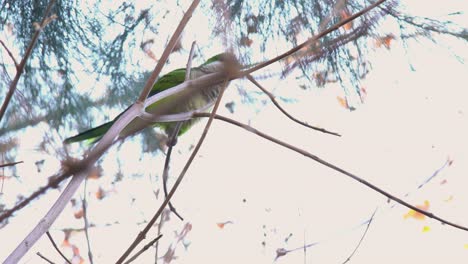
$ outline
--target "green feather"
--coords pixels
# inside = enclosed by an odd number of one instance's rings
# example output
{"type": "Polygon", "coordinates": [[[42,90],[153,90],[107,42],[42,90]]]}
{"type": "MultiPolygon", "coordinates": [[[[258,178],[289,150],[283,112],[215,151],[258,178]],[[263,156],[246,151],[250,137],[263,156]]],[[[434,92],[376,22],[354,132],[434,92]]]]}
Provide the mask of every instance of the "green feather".
{"type": "MultiPolygon", "coordinates": [[[[88,140],[94,143],[100,139],[110,128],[114,122],[130,108],[130,106],[113,120],[94,128],[82,132],[75,136],[65,139],[63,143],[68,144],[88,140]]],[[[184,82],[186,70],[185,68],[181,68],[172,71],[159,78],[150,92],[149,96],[152,96],[160,92],[168,89],[184,82]]],[[[215,98],[211,98],[210,96],[202,94],[196,94],[192,97],[188,98],[166,114],[171,114],[185,112],[199,108],[215,98]]],[[[201,70],[202,69],[211,63],[222,60],[224,53],[222,53],[208,59],[207,61],[198,67],[191,69],[191,77],[194,78],[198,77],[206,73],[201,70]]],[[[175,126],[175,122],[170,122],[166,123],[157,123],[153,125],[163,128],[167,134],[170,135],[175,126]]],[[[165,98],[147,107],[146,110],[150,112],[151,109],[154,109],[165,102],[176,99],[177,94],[165,98]]],[[[184,122],[180,130],[179,135],[185,133],[197,120],[190,120],[184,122]]],[[[131,122],[128,127],[132,124],[131,122]]]]}

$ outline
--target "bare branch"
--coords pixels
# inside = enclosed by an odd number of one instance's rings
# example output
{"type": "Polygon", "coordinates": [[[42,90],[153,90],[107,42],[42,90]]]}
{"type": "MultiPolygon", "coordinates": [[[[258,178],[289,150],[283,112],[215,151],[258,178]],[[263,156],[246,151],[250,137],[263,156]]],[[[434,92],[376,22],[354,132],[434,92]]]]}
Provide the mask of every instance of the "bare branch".
{"type": "Polygon", "coordinates": [[[314,44],[318,40],[328,34],[338,29],[342,26],[352,21],[373,9],[388,0],[379,0],[373,4],[352,15],[345,19],[344,19],[325,30],[314,36],[308,40],[299,45],[280,55],[276,57],[265,62],[259,64],[239,74],[244,77],[245,75],[250,74],[271,64],[287,57],[291,55],[305,47],[314,44]]]}
{"type": "Polygon", "coordinates": [[[58,247],[54,240],[49,231],[47,231],[46,234],[52,244],[55,249],[65,261],[69,264],[71,264],[71,263],[61,251],[58,247]]]}
{"type": "Polygon", "coordinates": [[[123,264],[128,264],[134,261],[140,255],[148,249],[155,243],[159,241],[159,239],[164,235],[160,234],[156,237],[156,238],[151,241],[146,245],[139,251],[127,261],[123,264]]]}
{"type": "Polygon", "coordinates": [[[362,236],[355,248],[348,258],[342,263],[345,264],[351,260],[351,259],[354,255],[362,243],[367,233],[372,222],[377,211],[377,208],[376,208],[368,222],[365,230],[362,236]]]}
{"type": "Polygon", "coordinates": [[[93,264],[93,256],[90,243],[90,239],[88,229],[89,224],[88,220],[87,203],[86,196],[87,184],[87,180],[85,180],[84,192],[82,202],[83,217],[84,223],[84,230],[87,244],[88,252],[88,256],[90,263],[91,264],[93,264]]]}
{"type": "Polygon", "coordinates": [[[194,11],[199,4],[200,0],[194,0],[189,8],[184,15],[181,21],[176,29],[163,53],[160,58],[152,74],[147,81],[137,101],[143,103],[149,95],[154,83],[159,75],[173,49],[177,43],[186,25],[190,19],[194,11]]]}
{"type": "Polygon", "coordinates": [[[52,176],[51,179],[48,184],[40,188],[25,199],[20,202],[12,208],[7,210],[4,210],[0,216],[0,223],[4,221],[10,217],[17,211],[23,208],[27,205],[33,200],[45,193],[48,189],[52,188],[56,188],[62,181],[68,178],[68,177],[72,175],[68,173],[63,173],[63,174],[52,176]]]}
{"type": "Polygon", "coordinates": [[[17,71],[15,76],[13,80],[10,84],[9,90],[5,98],[2,106],[0,109],[0,123],[4,115],[14,93],[16,89],[20,77],[24,70],[26,63],[30,56],[33,48],[39,36],[43,29],[50,21],[49,14],[55,1],[56,0],[51,0],[48,5],[44,14],[44,16],[40,24],[41,26],[36,31],[20,63],[17,67],[17,71]]]}
{"type": "MultiPolygon", "coordinates": [[[[115,142],[114,140],[127,125],[141,113],[145,103],[146,97],[149,93],[149,89],[147,93],[142,92],[143,101],[137,100],[111,127],[99,142],[89,151],[85,154],[85,158],[77,162],[71,162],[71,169],[67,169],[63,174],[59,176],[60,182],[72,175],[74,175],[68,184],[54,204],[44,217],[40,221],[27,236],[7,258],[4,263],[9,264],[17,263],[43,234],[44,234],[63,210],[83,181],[86,177],[88,171],[110,146],[115,142]]],[[[195,0],[184,16],[176,32],[183,29],[189,18],[194,9],[198,4],[200,0],[195,0]]],[[[163,66],[164,63],[157,65],[146,85],[145,89],[149,86],[150,89],[158,75],[158,68],[163,66]]],[[[41,189],[33,196],[27,199],[21,203],[23,206],[33,199],[46,191],[46,189],[41,189]]],[[[0,216],[0,221],[10,216],[13,212],[17,210],[19,206],[15,206],[14,210],[9,210],[0,216]]],[[[166,59],[170,52],[166,51],[171,47],[168,44],[164,52],[166,59]]],[[[165,110],[174,104],[168,104],[157,110],[165,110]]],[[[138,127],[138,131],[150,124],[148,123],[138,127]]],[[[208,79],[198,78],[202,79],[200,83],[206,82],[208,79]]],[[[189,84],[184,84],[180,87],[187,87],[189,84]]],[[[161,112],[152,113],[155,115],[163,113],[161,112]]],[[[213,77],[225,75],[221,73],[213,77]]],[[[197,89],[203,85],[196,86],[197,89]]]]}
{"type": "Polygon", "coordinates": [[[13,62],[17,71],[18,71],[19,66],[11,51],[8,48],[4,42],[0,39],[0,44],[3,46],[7,53],[9,55],[13,62]]]}
{"type": "MultiPolygon", "coordinates": [[[[444,219],[434,214],[421,209],[408,203],[403,200],[372,184],[360,177],[337,166],[318,157],[318,156],[280,140],[266,134],[252,127],[229,118],[219,115],[215,115],[214,119],[215,118],[237,126],[268,140],[279,145],[303,155],[331,169],[341,173],[347,176],[371,189],[404,206],[428,217],[436,220],[444,224],[466,231],[468,231],[468,227],[463,226],[444,219]]],[[[195,113],[194,117],[208,117],[211,115],[204,113],[195,113]]]]}
{"type": "MultiPolygon", "coordinates": [[[[170,159],[172,154],[172,150],[177,140],[177,136],[183,123],[184,122],[181,121],[177,122],[176,126],[172,134],[169,139],[168,144],[168,149],[165,160],[163,171],[163,188],[165,196],[166,197],[168,196],[167,185],[169,170],[170,159]]],[[[170,211],[174,213],[179,219],[183,221],[183,217],[179,214],[170,201],[168,204],[170,211]]]]}
{"type": "Polygon", "coordinates": [[[122,263],[128,256],[131,252],[145,237],[148,232],[154,224],[165,208],[174,194],[184,177],[196,155],[201,147],[202,144],[207,135],[209,129],[211,125],[216,112],[218,108],[223,94],[229,78],[227,78],[221,90],[211,114],[208,114],[210,117],[200,138],[191,155],[185,165],[183,169],[166,198],[157,211],[153,217],[149,222],[145,228],[140,232],[130,246],[126,251],[119,259],[116,263],[122,263]]]}
{"type": "Polygon", "coordinates": [[[51,264],[56,264],[54,262],[50,261],[47,257],[43,256],[40,252],[36,252],[36,256],[37,255],[47,262],[51,264]]]}
{"type": "Polygon", "coordinates": [[[189,54],[188,60],[187,63],[186,70],[185,81],[189,80],[190,79],[190,75],[192,67],[191,68],[193,56],[194,54],[194,50],[196,43],[197,42],[193,41],[191,47],[189,54]]]}
{"type": "MultiPolygon", "coordinates": [[[[173,147],[175,146],[180,129],[183,123],[182,121],[178,121],[176,125],[173,132],[169,139],[168,144],[168,149],[164,166],[163,173],[163,189],[166,198],[168,193],[167,188],[167,183],[169,171],[169,165],[173,147]]],[[[185,82],[190,79],[190,75],[193,55],[196,42],[194,41],[191,46],[191,48],[186,68],[185,82]]],[[[173,213],[181,220],[184,220],[182,216],[178,213],[171,202],[169,202],[168,206],[173,213]]]]}
{"type": "Polygon", "coordinates": [[[286,116],[293,121],[299,124],[304,126],[318,131],[336,136],[341,137],[341,135],[335,132],[332,132],[322,128],[310,125],[304,122],[299,120],[290,114],[279,104],[275,98],[275,96],[263,87],[249,74],[248,76],[247,74],[247,79],[248,79],[255,85],[264,93],[268,96],[275,106],[286,116]]]}
{"type": "Polygon", "coordinates": [[[7,163],[3,164],[0,164],[0,168],[12,166],[15,166],[17,164],[23,163],[23,161],[20,161],[16,162],[7,163]]]}

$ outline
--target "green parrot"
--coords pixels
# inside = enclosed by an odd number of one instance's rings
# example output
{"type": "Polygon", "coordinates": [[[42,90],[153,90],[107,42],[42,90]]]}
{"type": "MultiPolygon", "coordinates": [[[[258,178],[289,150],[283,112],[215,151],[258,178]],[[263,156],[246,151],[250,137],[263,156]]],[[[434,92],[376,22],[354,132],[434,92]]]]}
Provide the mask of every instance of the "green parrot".
{"type": "MultiPolygon", "coordinates": [[[[217,98],[224,85],[222,82],[209,89],[201,89],[191,96],[187,97],[168,112],[163,114],[173,114],[182,113],[198,109],[213,103],[217,98]]],[[[208,59],[206,62],[197,67],[192,68],[190,74],[190,79],[195,79],[205,75],[225,70],[225,66],[235,60],[231,54],[226,53],[222,53],[208,59]]],[[[159,78],[154,85],[149,95],[149,97],[160,92],[183,83],[185,80],[186,68],[181,68],[172,71],[159,78]]],[[[115,118],[114,120],[82,132],[75,136],[65,139],[63,143],[67,144],[87,140],[94,144],[97,141],[109,130],[112,125],[129,107],[115,118]]],[[[125,127],[119,136],[126,136],[139,131],[147,122],[137,117],[125,127]]],[[[171,136],[172,132],[175,127],[176,122],[162,122],[153,124],[164,130],[168,136],[171,136]]],[[[174,94],[146,107],[146,111],[150,113],[156,109],[162,102],[176,99],[179,94],[174,94]]],[[[197,121],[193,118],[192,120],[184,121],[180,129],[179,135],[184,133],[197,121]]]]}

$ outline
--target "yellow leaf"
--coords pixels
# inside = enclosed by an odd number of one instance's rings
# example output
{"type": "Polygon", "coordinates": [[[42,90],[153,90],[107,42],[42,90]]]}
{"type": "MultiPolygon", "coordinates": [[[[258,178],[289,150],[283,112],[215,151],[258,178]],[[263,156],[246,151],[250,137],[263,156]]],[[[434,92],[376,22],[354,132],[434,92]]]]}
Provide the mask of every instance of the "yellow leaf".
{"type": "Polygon", "coordinates": [[[424,226],[422,231],[423,233],[428,232],[430,231],[430,227],[428,226],[424,226]]]}
{"type": "Polygon", "coordinates": [[[453,200],[453,195],[450,195],[449,197],[444,200],[444,202],[449,202],[453,200]]]}
{"type": "MultiPolygon", "coordinates": [[[[409,212],[404,215],[404,219],[410,218],[410,217],[415,219],[418,220],[423,220],[425,219],[425,215],[422,214],[422,213],[415,211],[411,209],[409,212]]],[[[428,200],[425,200],[423,205],[417,205],[416,208],[426,211],[428,211],[430,205],[428,200]]]]}
{"type": "Polygon", "coordinates": [[[337,96],[337,99],[340,105],[345,108],[348,109],[349,107],[346,99],[340,96],[337,96]]]}

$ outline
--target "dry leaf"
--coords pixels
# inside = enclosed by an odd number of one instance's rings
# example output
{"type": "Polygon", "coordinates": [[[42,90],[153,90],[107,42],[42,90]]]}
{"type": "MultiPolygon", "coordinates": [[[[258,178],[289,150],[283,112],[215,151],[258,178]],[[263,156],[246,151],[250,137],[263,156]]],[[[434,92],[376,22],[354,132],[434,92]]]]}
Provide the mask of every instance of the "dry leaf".
{"type": "MultiPolygon", "coordinates": [[[[350,15],[347,10],[342,10],[340,14],[340,15],[342,19],[343,20],[344,20],[350,17],[350,15]]],[[[343,25],[343,27],[346,31],[351,30],[353,26],[353,22],[351,21],[343,25]]]]}
{"type": "MultiPolygon", "coordinates": [[[[426,216],[418,212],[411,209],[408,213],[404,215],[404,219],[410,218],[410,217],[415,219],[418,220],[424,220],[426,216]]],[[[425,200],[423,205],[417,205],[416,208],[426,211],[428,211],[430,204],[428,200],[425,200]]]]}

